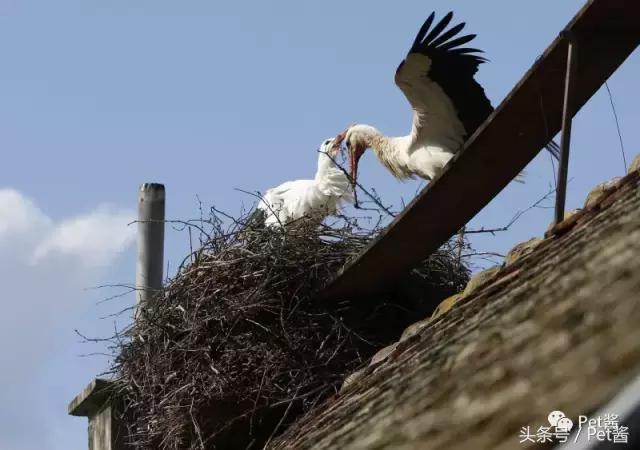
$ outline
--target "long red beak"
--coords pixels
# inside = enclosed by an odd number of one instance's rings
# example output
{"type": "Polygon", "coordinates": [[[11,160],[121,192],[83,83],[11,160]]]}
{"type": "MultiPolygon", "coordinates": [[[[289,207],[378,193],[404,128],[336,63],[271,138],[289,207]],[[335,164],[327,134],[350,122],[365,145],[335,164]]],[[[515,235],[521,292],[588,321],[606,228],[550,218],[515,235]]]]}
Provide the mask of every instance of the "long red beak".
{"type": "Polygon", "coordinates": [[[356,186],[357,181],[358,167],[359,161],[363,154],[365,150],[362,146],[356,145],[354,149],[352,149],[349,153],[350,169],[351,181],[354,191],[356,186]]]}
{"type": "Polygon", "coordinates": [[[331,151],[336,153],[339,151],[340,147],[346,136],[347,130],[344,130],[344,131],[338,134],[334,139],[334,140],[331,151]]]}

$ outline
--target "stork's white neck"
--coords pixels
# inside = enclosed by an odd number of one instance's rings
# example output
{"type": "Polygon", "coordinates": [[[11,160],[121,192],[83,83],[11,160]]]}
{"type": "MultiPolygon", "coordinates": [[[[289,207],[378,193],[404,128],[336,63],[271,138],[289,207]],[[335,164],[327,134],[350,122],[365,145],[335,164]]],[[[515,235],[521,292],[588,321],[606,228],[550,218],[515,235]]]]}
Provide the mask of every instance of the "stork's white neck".
{"type": "Polygon", "coordinates": [[[324,149],[319,150],[317,170],[316,173],[315,178],[318,179],[324,176],[324,174],[328,172],[331,168],[336,166],[334,162],[328,155],[324,149]]]}
{"type": "Polygon", "coordinates": [[[350,130],[353,136],[367,147],[372,149],[381,163],[386,167],[397,177],[401,179],[407,178],[411,176],[402,157],[406,152],[411,144],[412,135],[400,137],[390,137],[386,136],[374,127],[367,125],[355,125],[350,130]]]}

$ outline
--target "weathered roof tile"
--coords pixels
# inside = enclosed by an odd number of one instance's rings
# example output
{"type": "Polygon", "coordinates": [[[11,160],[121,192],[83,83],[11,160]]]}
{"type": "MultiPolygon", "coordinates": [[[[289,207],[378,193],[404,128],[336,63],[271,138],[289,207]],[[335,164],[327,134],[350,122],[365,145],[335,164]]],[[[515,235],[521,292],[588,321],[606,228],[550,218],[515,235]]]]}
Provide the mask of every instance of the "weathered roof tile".
{"type": "Polygon", "coordinates": [[[347,376],[342,385],[338,394],[342,395],[346,392],[352,387],[358,383],[358,381],[362,379],[366,372],[366,368],[364,368],[354,372],[348,376],[347,376]]]}
{"type": "Polygon", "coordinates": [[[376,365],[382,362],[390,356],[397,347],[398,343],[397,342],[382,349],[375,354],[371,359],[370,366],[376,365]]]}
{"type": "Polygon", "coordinates": [[[545,237],[548,237],[554,234],[556,234],[572,227],[583,212],[583,209],[575,209],[570,211],[566,211],[563,217],[563,220],[557,224],[555,222],[551,222],[547,228],[545,233],[545,237]]]}
{"type": "Polygon", "coordinates": [[[500,266],[495,266],[484,270],[476,274],[470,279],[462,293],[462,297],[466,297],[472,294],[480,287],[494,277],[500,270],[500,266]]]}
{"type": "Polygon", "coordinates": [[[589,209],[595,206],[599,200],[601,200],[605,194],[613,189],[620,183],[621,177],[616,177],[612,179],[599,184],[594,187],[590,192],[587,197],[585,201],[584,208],[589,209]]]}
{"type": "Polygon", "coordinates": [[[628,173],[630,174],[631,173],[635,171],[640,171],[640,154],[639,154],[637,155],[636,155],[629,167],[628,173]]]}
{"type": "Polygon", "coordinates": [[[411,338],[416,335],[424,328],[430,324],[431,318],[425,319],[412,324],[407,327],[402,334],[398,342],[403,342],[411,338]]]}
{"type": "Polygon", "coordinates": [[[460,293],[455,295],[451,296],[442,301],[434,311],[431,318],[434,319],[440,316],[451,309],[453,306],[462,296],[460,293]]]}
{"type": "Polygon", "coordinates": [[[533,251],[533,249],[543,241],[541,238],[534,237],[513,247],[507,254],[505,257],[505,265],[511,265],[519,259],[525,256],[533,251]]]}

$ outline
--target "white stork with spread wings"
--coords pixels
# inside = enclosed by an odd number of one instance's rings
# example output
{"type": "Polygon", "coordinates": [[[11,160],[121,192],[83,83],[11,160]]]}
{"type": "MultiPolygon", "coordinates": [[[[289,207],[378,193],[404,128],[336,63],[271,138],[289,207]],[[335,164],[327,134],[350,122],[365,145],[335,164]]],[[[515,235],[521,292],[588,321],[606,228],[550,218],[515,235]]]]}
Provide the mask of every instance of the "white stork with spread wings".
{"type": "MultiPolygon", "coordinates": [[[[434,178],[492,112],[493,108],[482,87],[474,78],[480,64],[487,60],[480,55],[481,50],[462,46],[475,38],[474,34],[459,36],[466,23],[461,23],[446,30],[454,14],[450,12],[431,29],[436,14],[431,14],[420,29],[408,54],[396,70],[395,83],[402,91],[413,108],[413,121],[410,135],[400,137],[387,137],[375,128],[367,125],[353,125],[336,137],[334,145],[338,146],[345,140],[349,155],[352,181],[355,185],[359,160],[367,148],[372,148],[381,163],[397,178],[403,180],[417,176],[429,180],[434,178]]],[[[551,141],[546,147],[553,156],[557,158],[558,145],[551,141]]]]}
{"type": "Polygon", "coordinates": [[[282,226],[299,219],[305,218],[320,222],[326,217],[335,213],[342,204],[351,201],[353,197],[347,175],[335,162],[340,146],[333,146],[334,139],[326,139],[319,149],[317,172],[313,180],[299,180],[286,182],[274,188],[267,190],[258,206],[258,210],[263,213],[265,226],[282,226]]]}

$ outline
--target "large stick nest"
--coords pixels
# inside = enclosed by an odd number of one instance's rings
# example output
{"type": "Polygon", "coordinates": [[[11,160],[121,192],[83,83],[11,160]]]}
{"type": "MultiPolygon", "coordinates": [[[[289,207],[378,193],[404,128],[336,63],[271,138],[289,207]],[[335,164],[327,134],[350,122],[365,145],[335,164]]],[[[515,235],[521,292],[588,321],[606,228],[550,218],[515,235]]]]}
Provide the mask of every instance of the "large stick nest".
{"type": "Polygon", "coordinates": [[[312,296],[351,257],[360,252],[379,230],[366,231],[348,220],[332,227],[301,223],[283,230],[239,225],[239,220],[228,230],[217,225],[199,250],[193,253],[162,294],[139,308],[137,319],[127,333],[128,338],[120,344],[114,366],[131,442],[136,448],[149,449],[260,448],[298,416],[336,393],[345,376],[362,366],[377,350],[395,340],[407,325],[426,316],[443,297],[459,291],[468,280],[468,271],[459,261],[453,244],[446,246],[428,259],[406,280],[399,284],[395,294],[321,302],[312,296]]]}

